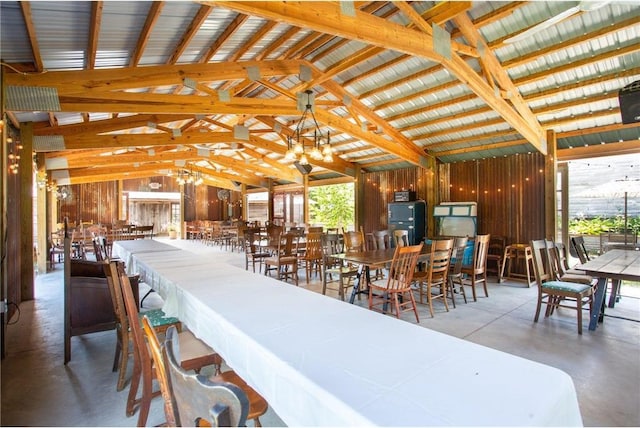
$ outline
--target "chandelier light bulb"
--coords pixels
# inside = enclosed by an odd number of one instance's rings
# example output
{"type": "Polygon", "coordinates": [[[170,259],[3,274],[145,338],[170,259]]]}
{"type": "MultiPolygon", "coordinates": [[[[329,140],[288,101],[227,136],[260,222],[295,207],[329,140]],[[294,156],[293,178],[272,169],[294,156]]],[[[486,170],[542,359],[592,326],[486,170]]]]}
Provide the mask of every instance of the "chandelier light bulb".
{"type": "Polygon", "coordinates": [[[309,162],[308,161],[306,154],[303,153],[300,157],[299,159],[299,163],[302,165],[308,165],[309,162]]]}

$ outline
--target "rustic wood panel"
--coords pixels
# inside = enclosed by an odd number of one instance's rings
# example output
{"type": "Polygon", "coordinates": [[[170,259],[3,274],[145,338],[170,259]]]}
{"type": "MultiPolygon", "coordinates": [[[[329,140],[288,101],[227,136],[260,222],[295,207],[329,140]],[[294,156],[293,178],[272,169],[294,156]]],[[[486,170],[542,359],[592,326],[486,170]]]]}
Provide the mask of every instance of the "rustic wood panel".
{"type": "Polygon", "coordinates": [[[386,171],[366,173],[362,175],[364,182],[364,199],[366,202],[366,207],[364,211],[364,221],[363,228],[366,233],[387,228],[387,207],[388,203],[393,201],[395,191],[408,190],[415,190],[417,199],[427,200],[427,184],[430,179],[430,171],[418,167],[386,171]]]}
{"type": "Polygon", "coordinates": [[[71,188],[71,196],[64,200],[58,201],[58,221],[62,222],[66,216],[72,226],[81,222],[99,224],[112,224],[116,222],[118,218],[117,205],[118,207],[118,190],[117,181],[108,181],[110,182],[89,183],[68,186],[71,188]]]}
{"type": "Polygon", "coordinates": [[[478,233],[506,236],[507,243],[528,242],[532,239],[539,239],[544,236],[544,158],[541,154],[522,155],[450,164],[449,188],[450,196],[449,201],[455,202],[474,201],[478,203],[478,233]]]}

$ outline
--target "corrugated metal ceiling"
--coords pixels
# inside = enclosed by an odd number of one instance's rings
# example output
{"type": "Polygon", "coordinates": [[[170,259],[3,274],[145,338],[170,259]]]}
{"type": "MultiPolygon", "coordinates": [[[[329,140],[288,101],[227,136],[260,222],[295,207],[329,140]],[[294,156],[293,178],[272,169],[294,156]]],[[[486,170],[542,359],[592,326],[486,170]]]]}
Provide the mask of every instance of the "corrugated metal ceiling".
{"type": "MultiPolygon", "coordinates": [[[[383,48],[343,69],[343,65],[373,45],[364,40],[350,40],[324,35],[291,23],[273,23],[256,12],[233,27],[244,16],[234,8],[233,2],[216,4],[190,34],[196,15],[207,6],[190,2],[164,2],[146,41],[137,66],[157,66],[169,64],[197,64],[212,46],[217,46],[208,62],[297,59],[307,61],[341,87],[347,97],[319,81],[312,83],[320,101],[334,101],[330,112],[367,133],[395,141],[388,131],[392,127],[417,146],[444,163],[529,152],[536,149],[520,135],[452,72],[431,60],[383,48]],[[380,120],[374,123],[348,105],[339,105],[347,99],[359,102],[380,120]]],[[[464,13],[478,23],[477,27],[543,128],[556,131],[560,148],[639,141],[639,127],[609,127],[621,124],[617,93],[621,87],[640,78],[640,3],[612,1],[592,11],[589,3],[536,1],[522,4],[518,2],[474,2],[464,13]],[[572,7],[577,12],[561,22],[512,44],[503,41],[572,7]],[[561,134],[584,129],[583,135],[566,137],[561,134]],[[509,7],[509,13],[499,13],[509,7]]],[[[29,2],[30,14],[26,15],[18,2],[1,1],[2,61],[15,69],[36,71],[34,45],[46,71],[87,69],[92,21],[92,2],[29,2]],[[35,29],[35,38],[29,39],[27,22],[35,29]]],[[[95,68],[128,68],[154,3],[150,2],[106,1],[103,5],[95,55],[95,68]]],[[[361,137],[341,131],[340,126],[321,124],[323,130],[330,129],[340,157],[370,170],[398,168],[413,164],[376,147],[361,137]]],[[[304,84],[297,75],[265,78],[265,87],[246,79],[206,82],[208,88],[229,90],[235,96],[274,100],[287,91],[299,91],[304,84]]],[[[284,139],[255,117],[220,114],[210,116],[208,124],[200,121],[198,127],[216,130],[242,122],[263,139],[282,146],[284,139]]],[[[372,10],[390,23],[409,25],[412,19],[397,10],[394,2],[359,3],[360,11],[372,10]]],[[[58,127],[83,122],[88,116],[91,122],[113,118],[113,112],[54,112],[58,127]]],[[[142,83],[137,93],[186,94],[200,92],[173,85],[147,88],[142,83]]],[[[470,44],[458,30],[452,15],[441,24],[458,44],[470,44]]],[[[51,118],[41,113],[15,112],[19,121],[49,122],[51,118]]],[[[469,67],[486,81],[485,69],[478,58],[462,55],[469,67]]],[[[435,2],[411,2],[411,6],[421,14],[437,6],[435,2]]],[[[295,116],[273,114],[280,123],[293,128],[295,116]]],[[[318,165],[315,170],[323,177],[339,175],[318,165]]],[[[269,155],[285,165],[282,155],[269,155]]],[[[304,2],[303,7],[314,8],[314,2],[304,2]]]]}

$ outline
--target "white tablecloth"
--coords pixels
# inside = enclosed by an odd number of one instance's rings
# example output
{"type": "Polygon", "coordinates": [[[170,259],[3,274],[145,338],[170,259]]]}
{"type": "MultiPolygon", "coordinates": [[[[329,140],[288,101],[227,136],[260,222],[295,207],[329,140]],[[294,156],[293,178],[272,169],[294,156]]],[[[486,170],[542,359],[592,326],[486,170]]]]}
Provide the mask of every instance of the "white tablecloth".
{"type": "Polygon", "coordinates": [[[136,262],[132,256],[137,253],[150,252],[182,251],[180,249],[170,245],[150,239],[141,239],[137,240],[130,240],[114,241],[112,248],[112,255],[122,260],[125,264],[128,274],[132,274],[136,273],[136,262]]]}
{"type": "Polygon", "coordinates": [[[233,369],[264,396],[281,418],[290,426],[405,425],[417,426],[438,425],[509,425],[566,426],[583,424],[573,383],[567,374],[557,369],[443,334],[241,269],[184,251],[134,253],[133,257],[144,275],[154,277],[165,303],[167,315],[177,316],[199,337],[219,352],[233,369]]]}

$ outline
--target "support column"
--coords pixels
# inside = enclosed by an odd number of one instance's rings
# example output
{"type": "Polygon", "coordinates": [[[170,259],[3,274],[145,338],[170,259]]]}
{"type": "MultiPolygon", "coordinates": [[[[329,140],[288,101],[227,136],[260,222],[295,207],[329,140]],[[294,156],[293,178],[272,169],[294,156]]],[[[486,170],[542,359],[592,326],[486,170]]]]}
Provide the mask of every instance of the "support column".
{"type": "Polygon", "coordinates": [[[37,154],[38,177],[44,182],[39,181],[37,187],[37,245],[38,250],[37,257],[37,263],[38,273],[43,273],[47,272],[47,265],[49,248],[48,248],[47,205],[46,173],[46,169],[44,166],[44,153],[37,154]]]}
{"type": "Polygon", "coordinates": [[[33,213],[32,188],[33,188],[33,163],[32,159],[33,141],[33,123],[29,122],[21,124],[20,131],[20,140],[23,147],[21,151],[21,156],[19,162],[19,168],[20,194],[19,198],[20,210],[19,234],[21,258],[20,266],[21,288],[21,301],[34,300],[34,278],[33,213]]]}
{"type": "Polygon", "coordinates": [[[242,218],[245,222],[248,221],[248,213],[247,192],[247,188],[245,183],[241,183],[240,189],[241,193],[241,212],[242,218]]]}
{"type": "Polygon", "coordinates": [[[304,174],[303,177],[303,220],[305,224],[309,225],[309,197],[308,199],[309,191],[309,178],[308,174],[304,174]]]}
{"type": "Polygon", "coordinates": [[[268,178],[268,185],[267,189],[268,193],[267,217],[267,221],[271,223],[273,220],[274,209],[273,192],[273,180],[270,178],[268,178]]]}
{"type": "Polygon", "coordinates": [[[544,196],[545,230],[545,239],[556,239],[557,234],[557,224],[556,220],[557,210],[557,199],[556,195],[557,183],[557,146],[556,135],[553,130],[547,130],[547,143],[548,153],[545,158],[545,177],[544,196]]]}
{"type": "Polygon", "coordinates": [[[365,220],[365,211],[366,207],[364,199],[364,182],[361,167],[358,165],[356,165],[355,172],[355,182],[354,186],[355,200],[354,214],[355,212],[354,225],[354,230],[358,231],[360,226],[364,226],[365,220]]]}

